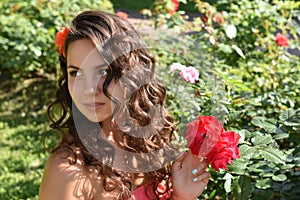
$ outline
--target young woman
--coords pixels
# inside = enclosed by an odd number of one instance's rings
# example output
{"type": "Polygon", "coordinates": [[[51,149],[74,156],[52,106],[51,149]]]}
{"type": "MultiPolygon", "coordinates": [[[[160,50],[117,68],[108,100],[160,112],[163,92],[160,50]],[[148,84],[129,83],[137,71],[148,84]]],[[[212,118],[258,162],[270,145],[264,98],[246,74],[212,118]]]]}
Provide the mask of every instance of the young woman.
{"type": "Polygon", "coordinates": [[[51,121],[51,127],[61,133],[61,140],[51,154],[46,165],[39,196],[40,200],[82,199],[194,199],[202,193],[208,182],[210,173],[206,172],[207,165],[206,161],[194,156],[189,151],[179,154],[177,148],[171,143],[175,126],[173,120],[164,107],[165,89],[154,74],[155,60],[148,50],[146,45],[129,22],[115,15],[99,11],[86,11],[73,18],[70,28],[66,28],[57,35],[56,43],[60,48],[60,63],[61,75],[55,101],[48,107],[48,114],[51,121]]]}

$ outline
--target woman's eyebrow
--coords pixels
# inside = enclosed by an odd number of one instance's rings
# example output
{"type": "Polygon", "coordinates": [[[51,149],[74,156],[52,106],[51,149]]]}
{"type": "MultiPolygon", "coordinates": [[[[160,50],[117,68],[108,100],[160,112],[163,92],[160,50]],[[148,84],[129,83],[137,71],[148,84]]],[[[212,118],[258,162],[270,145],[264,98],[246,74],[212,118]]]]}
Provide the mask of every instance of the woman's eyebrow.
{"type": "MultiPolygon", "coordinates": [[[[104,64],[97,65],[94,67],[92,68],[104,68],[108,66],[106,63],[102,63],[104,64]]],[[[80,68],[76,66],[72,65],[68,65],[67,68],[70,69],[74,69],[79,70],[80,68]]]]}
{"type": "Polygon", "coordinates": [[[74,69],[79,70],[80,68],[73,65],[68,65],[67,68],[70,69],[74,69]]]}
{"type": "Polygon", "coordinates": [[[104,68],[108,66],[106,63],[102,63],[104,64],[97,65],[93,68],[104,68]]]}

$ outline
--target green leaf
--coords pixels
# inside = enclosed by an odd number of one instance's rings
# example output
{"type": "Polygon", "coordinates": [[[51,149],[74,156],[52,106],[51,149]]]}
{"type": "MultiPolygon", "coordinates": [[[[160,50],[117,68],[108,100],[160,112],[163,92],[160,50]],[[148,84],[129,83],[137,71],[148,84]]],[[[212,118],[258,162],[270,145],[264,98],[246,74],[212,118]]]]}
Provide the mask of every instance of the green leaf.
{"type": "Polygon", "coordinates": [[[215,199],[216,192],[217,192],[215,188],[210,194],[208,199],[215,199]]]}
{"type": "Polygon", "coordinates": [[[226,181],[224,183],[224,188],[226,192],[226,193],[230,193],[231,191],[231,185],[232,179],[226,179],[226,181]]]}
{"type": "Polygon", "coordinates": [[[284,164],[285,162],[285,158],[283,154],[280,150],[268,147],[261,149],[259,149],[260,156],[261,155],[265,160],[278,164],[284,164]]]}
{"type": "Polygon", "coordinates": [[[300,125],[299,121],[294,119],[290,119],[290,121],[284,121],[284,125],[289,126],[299,126],[300,125]]]}
{"type": "Polygon", "coordinates": [[[278,134],[273,136],[274,139],[277,140],[284,139],[289,137],[289,134],[285,133],[281,134],[278,134]]]}
{"type": "Polygon", "coordinates": [[[272,178],[274,181],[278,181],[281,182],[286,180],[287,178],[288,177],[284,174],[278,174],[280,175],[276,175],[272,176],[272,178]]]}
{"type": "Polygon", "coordinates": [[[279,119],[283,121],[284,125],[289,126],[299,126],[300,124],[300,120],[298,115],[299,115],[297,111],[293,110],[288,110],[284,112],[280,115],[279,119]]]}
{"type": "Polygon", "coordinates": [[[276,125],[277,121],[274,119],[266,119],[264,123],[264,127],[267,132],[270,133],[275,133],[277,130],[278,129],[276,125]]]}
{"type": "Polygon", "coordinates": [[[261,146],[269,144],[273,141],[271,135],[258,135],[251,139],[251,141],[254,145],[261,146]]]}
{"type": "Polygon", "coordinates": [[[233,163],[229,165],[229,164],[227,165],[228,169],[231,173],[243,175],[242,174],[246,173],[245,172],[245,170],[247,167],[248,160],[246,159],[235,159],[237,160],[233,160],[233,163]]]}
{"type": "Polygon", "coordinates": [[[233,185],[233,188],[234,194],[237,200],[247,200],[250,198],[248,198],[251,193],[253,189],[253,187],[251,183],[251,179],[247,176],[243,176],[243,175],[236,179],[233,185]]]}
{"type": "Polygon", "coordinates": [[[252,124],[259,127],[264,129],[269,133],[275,133],[277,129],[276,123],[278,122],[274,119],[267,119],[263,117],[254,117],[251,121],[252,124]]]}
{"type": "Polygon", "coordinates": [[[270,188],[271,186],[271,180],[270,178],[266,178],[264,179],[258,180],[255,185],[257,188],[265,190],[266,189],[270,188]]]}
{"type": "Polygon", "coordinates": [[[281,114],[279,117],[279,119],[283,121],[287,120],[296,114],[296,111],[294,110],[287,110],[282,113],[281,114]]]}
{"type": "Polygon", "coordinates": [[[232,47],[237,53],[239,55],[244,59],[246,58],[242,50],[236,45],[232,45],[232,47]]]}
{"type": "Polygon", "coordinates": [[[260,176],[265,178],[266,177],[270,177],[274,176],[274,172],[273,171],[266,173],[264,170],[264,172],[260,174],[260,176]]]}
{"type": "Polygon", "coordinates": [[[241,118],[244,113],[243,109],[242,111],[236,111],[229,113],[228,118],[227,116],[227,121],[226,125],[228,125],[234,123],[237,119],[241,118]]]}
{"type": "Polygon", "coordinates": [[[258,127],[263,128],[264,128],[264,122],[265,118],[261,117],[254,117],[251,121],[252,124],[258,127]]]}
{"type": "Polygon", "coordinates": [[[239,149],[241,157],[242,158],[249,159],[251,158],[253,153],[258,150],[256,150],[256,149],[248,145],[244,144],[240,146],[239,149]]]}
{"type": "Polygon", "coordinates": [[[233,177],[230,173],[226,173],[224,177],[222,178],[225,180],[224,184],[224,188],[226,192],[227,193],[231,192],[231,185],[233,177]]]}

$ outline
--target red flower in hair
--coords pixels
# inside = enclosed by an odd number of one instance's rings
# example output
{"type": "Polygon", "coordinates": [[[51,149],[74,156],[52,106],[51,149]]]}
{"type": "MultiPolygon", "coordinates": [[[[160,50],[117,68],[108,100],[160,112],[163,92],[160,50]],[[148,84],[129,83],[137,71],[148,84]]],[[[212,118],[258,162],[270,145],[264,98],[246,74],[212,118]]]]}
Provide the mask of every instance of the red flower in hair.
{"type": "Polygon", "coordinates": [[[178,10],[180,2],[179,4],[178,0],[169,0],[167,3],[166,8],[167,12],[172,15],[178,10]]]}
{"type": "Polygon", "coordinates": [[[289,45],[288,40],[285,36],[285,35],[278,33],[277,35],[276,33],[276,37],[275,40],[278,45],[282,47],[288,46],[289,45]]]}
{"type": "Polygon", "coordinates": [[[59,53],[65,57],[66,56],[64,50],[64,43],[68,34],[69,34],[70,30],[70,28],[63,28],[56,34],[55,45],[59,47],[59,53]]]}

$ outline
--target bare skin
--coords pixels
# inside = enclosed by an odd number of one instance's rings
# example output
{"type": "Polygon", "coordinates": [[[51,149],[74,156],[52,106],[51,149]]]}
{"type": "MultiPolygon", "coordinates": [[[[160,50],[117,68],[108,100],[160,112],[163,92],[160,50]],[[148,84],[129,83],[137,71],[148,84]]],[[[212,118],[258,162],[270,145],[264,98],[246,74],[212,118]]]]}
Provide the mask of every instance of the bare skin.
{"type": "MultiPolygon", "coordinates": [[[[39,199],[42,200],[51,200],[55,199],[59,200],[74,199],[92,199],[96,200],[107,199],[116,199],[118,194],[115,192],[108,192],[104,190],[101,179],[96,177],[95,173],[92,173],[85,168],[79,161],[74,165],[70,165],[67,159],[63,159],[58,154],[52,154],[49,159],[46,166],[40,190],[39,199]]],[[[194,199],[202,193],[206,186],[209,180],[209,173],[204,170],[207,168],[207,163],[187,152],[180,156],[174,163],[172,167],[173,188],[174,190],[173,195],[173,199],[188,200],[194,199]],[[196,168],[200,171],[195,176],[191,171],[196,168]],[[193,180],[196,176],[199,180],[195,182],[193,180]]],[[[136,183],[135,188],[140,187],[144,182],[151,181],[141,177],[134,182],[136,183]]]]}

